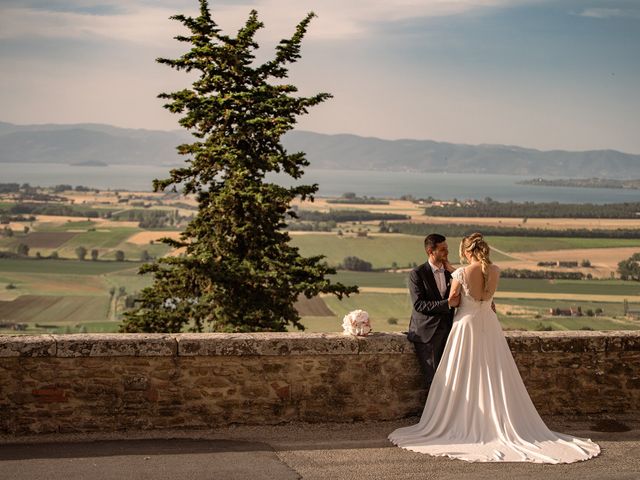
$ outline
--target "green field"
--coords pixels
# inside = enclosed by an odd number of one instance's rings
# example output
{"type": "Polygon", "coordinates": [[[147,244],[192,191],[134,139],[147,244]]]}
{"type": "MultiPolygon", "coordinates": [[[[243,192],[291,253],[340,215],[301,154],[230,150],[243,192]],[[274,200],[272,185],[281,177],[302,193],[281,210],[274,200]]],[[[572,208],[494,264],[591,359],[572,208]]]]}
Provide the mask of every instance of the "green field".
{"type": "Polygon", "coordinates": [[[58,231],[81,230],[86,230],[97,227],[97,222],[84,220],[80,220],[78,221],[68,221],[65,223],[51,223],[43,222],[38,225],[38,231],[49,231],[53,232],[58,231]]]}
{"type": "MultiPolygon", "coordinates": [[[[591,280],[558,280],[501,278],[498,291],[521,292],[552,293],[614,295],[626,295],[635,296],[640,295],[640,283],[633,281],[595,279],[591,280]]],[[[374,272],[357,272],[339,271],[336,275],[330,276],[332,280],[342,282],[343,284],[356,285],[363,287],[396,288],[406,288],[408,273],[374,272]]]]}
{"type": "MultiPolygon", "coordinates": [[[[506,311],[509,313],[499,313],[499,319],[504,329],[538,330],[542,327],[550,327],[554,330],[579,330],[583,329],[602,330],[640,330],[640,322],[623,317],[622,304],[616,303],[588,302],[569,302],[540,300],[509,299],[497,301],[498,312],[506,311]],[[555,307],[566,308],[572,305],[580,305],[584,314],[589,309],[603,308],[603,316],[593,317],[586,316],[578,317],[554,317],[549,314],[549,308],[555,307]]],[[[332,297],[324,297],[325,303],[336,315],[328,317],[304,317],[302,322],[309,332],[330,332],[341,331],[342,317],[351,310],[362,309],[369,313],[374,331],[407,331],[411,310],[410,297],[406,294],[364,293],[340,301],[332,297]],[[391,324],[387,321],[390,317],[397,319],[397,323],[391,324]]]]}
{"type": "Polygon", "coordinates": [[[500,322],[503,328],[507,330],[543,330],[539,327],[551,327],[552,330],[604,330],[640,330],[640,324],[632,321],[619,320],[604,318],[580,317],[561,317],[534,319],[525,317],[507,316],[499,315],[500,322]]]}
{"type": "Polygon", "coordinates": [[[73,238],[61,246],[58,251],[61,256],[68,257],[76,257],[75,249],[80,246],[84,247],[89,251],[93,249],[105,250],[110,249],[115,249],[133,235],[143,230],[136,228],[126,228],[119,227],[115,228],[110,228],[104,231],[100,230],[83,232],[78,234],[73,238]]]}
{"type": "Polygon", "coordinates": [[[529,299],[507,298],[502,298],[497,300],[498,305],[504,306],[505,310],[511,310],[516,312],[520,309],[525,309],[533,314],[548,315],[551,308],[558,308],[565,309],[572,306],[580,306],[585,314],[590,309],[594,311],[599,308],[603,311],[603,315],[610,317],[622,317],[624,314],[622,302],[602,302],[580,301],[553,300],[547,299],[529,299]]]}
{"type": "Polygon", "coordinates": [[[6,284],[12,284],[16,287],[8,291],[5,284],[0,284],[0,299],[14,298],[20,295],[48,295],[61,296],[74,295],[83,296],[108,295],[108,290],[104,281],[104,277],[100,275],[85,275],[33,273],[10,273],[2,277],[7,280],[6,284]]]}
{"type": "Polygon", "coordinates": [[[0,301],[0,319],[6,322],[27,323],[34,326],[36,324],[69,326],[81,322],[106,319],[109,307],[109,296],[62,296],[40,295],[24,295],[12,301],[0,301]]]}
{"type": "MultiPolygon", "coordinates": [[[[135,245],[126,241],[130,236],[142,230],[135,228],[111,228],[107,231],[78,232],[59,249],[63,255],[75,258],[75,247],[82,245],[89,250],[99,248],[101,261],[14,259],[0,259],[0,314],[0,321],[12,321],[29,324],[29,333],[46,332],[117,331],[118,322],[108,320],[116,317],[111,312],[109,289],[124,289],[127,294],[135,293],[151,283],[151,277],[136,275],[141,263],[136,261],[119,262],[103,260],[115,257],[115,250],[123,250],[128,260],[138,260],[143,249],[153,256],[161,256],[169,250],[162,244],[135,245]],[[55,325],[56,329],[36,329],[34,323],[55,325]],[[17,288],[11,289],[4,288],[11,283],[17,288]]],[[[423,263],[426,259],[420,236],[371,234],[368,238],[341,237],[337,235],[306,234],[292,236],[292,241],[305,256],[324,254],[331,265],[338,265],[347,256],[355,256],[372,263],[374,268],[390,268],[394,262],[400,267],[423,263]]],[[[549,308],[567,308],[573,305],[570,301],[514,298],[498,300],[500,320],[504,328],[537,329],[550,326],[554,329],[640,329],[640,323],[623,318],[622,303],[577,302],[583,310],[602,308],[605,313],[599,317],[550,317],[549,308]]],[[[322,298],[334,316],[307,316],[302,319],[309,331],[341,331],[342,316],[350,311],[360,308],[369,311],[375,331],[406,331],[411,310],[409,293],[365,292],[340,301],[330,295],[322,298]],[[398,323],[387,323],[390,318],[396,318],[398,323]]],[[[620,280],[551,280],[502,278],[500,282],[499,291],[520,292],[602,295],[640,295],[640,283],[620,280]]],[[[495,237],[488,240],[497,248],[509,252],[517,252],[544,249],[596,248],[640,246],[636,240],[559,238],[543,239],[523,237],[495,237]]],[[[340,271],[331,279],[349,285],[374,288],[406,288],[408,272],[356,272],[340,271]]],[[[56,232],[93,228],[93,222],[80,220],[43,231],[56,232]]],[[[453,263],[458,261],[457,250],[459,239],[449,238],[450,258],[453,263]]],[[[0,239],[0,247],[24,238],[20,233],[10,239],[0,239]]],[[[506,257],[494,252],[492,258],[498,262],[506,257]]],[[[31,249],[31,258],[40,249],[31,249]]]]}
{"type": "Polygon", "coordinates": [[[8,272],[31,273],[85,275],[98,275],[113,272],[131,269],[137,269],[141,263],[135,262],[117,262],[95,261],[87,260],[83,261],[75,260],[64,260],[60,259],[56,260],[49,259],[45,260],[31,259],[0,259],[0,274],[5,274],[8,272]]]}
{"type": "Polygon", "coordinates": [[[407,288],[408,272],[397,273],[387,272],[356,272],[340,270],[336,274],[329,277],[332,282],[340,282],[346,285],[357,285],[363,287],[396,288],[407,288]]]}
{"type": "MultiPolygon", "coordinates": [[[[379,235],[373,234],[366,237],[342,237],[331,234],[306,234],[304,235],[292,235],[292,244],[300,248],[301,253],[306,256],[315,255],[325,255],[329,264],[335,266],[339,264],[348,256],[356,256],[371,263],[374,268],[391,268],[393,261],[400,267],[406,267],[414,263],[420,264],[426,260],[421,236],[405,235],[379,235]]],[[[640,241],[633,239],[567,238],[525,237],[503,237],[498,236],[486,238],[490,245],[505,252],[526,252],[548,250],[629,247],[640,247],[640,241]]],[[[460,238],[447,238],[449,249],[449,257],[452,263],[458,263],[458,250],[460,238]]],[[[490,255],[493,261],[497,262],[510,258],[495,251],[490,255]]]]}
{"type": "Polygon", "coordinates": [[[125,255],[125,259],[135,261],[140,260],[143,251],[147,251],[147,253],[153,257],[161,257],[167,254],[171,248],[165,244],[154,242],[154,244],[135,244],[128,242],[123,242],[116,247],[105,253],[100,255],[99,259],[108,260],[115,260],[116,250],[121,250],[125,255]]]}
{"type": "Polygon", "coordinates": [[[502,278],[499,284],[499,291],[520,292],[553,293],[584,294],[609,295],[640,295],[640,284],[634,281],[612,280],[555,280],[533,279],[520,279],[502,278]]]}
{"type": "MultiPolygon", "coordinates": [[[[636,239],[584,238],[573,238],[569,237],[565,238],[551,237],[513,237],[491,236],[487,238],[489,245],[506,252],[523,252],[576,249],[603,248],[634,247],[640,248],[640,240],[636,239]]],[[[499,260],[493,254],[492,259],[499,260]]]]}
{"type": "Polygon", "coordinates": [[[124,287],[129,293],[138,292],[151,284],[153,280],[152,276],[148,274],[143,276],[137,274],[138,268],[105,275],[103,278],[107,284],[116,288],[124,287]]]}
{"type": "MultiPolygon", "coordinates": [[[[394,262],[400,267],[407,267],[414,263],[419,264],[426,261],[422,237],[406,235],[370,235],[366,237],[341,237],[337,235],[303,234],[305,235],[292,235],[292,244],[300,249],[301,254],[305,256],[324,255],[328,263],[333,266],[339,265],[348,256],[356,256],[372,264],[373,268],[391,268],[394,262]]],[[[450,261],[458,263],[458,252],[459,238],[448,239],[450,261]]],[[[506,259],[504,255],[496,253],[491,257],[495,260],[506,259]]]]}

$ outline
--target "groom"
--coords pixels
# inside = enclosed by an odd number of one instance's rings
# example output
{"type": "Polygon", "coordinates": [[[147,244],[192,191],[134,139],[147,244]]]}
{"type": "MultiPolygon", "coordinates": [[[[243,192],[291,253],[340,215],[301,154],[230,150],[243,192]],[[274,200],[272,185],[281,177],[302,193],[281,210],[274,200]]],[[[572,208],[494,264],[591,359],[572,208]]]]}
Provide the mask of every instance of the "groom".
{"type": "Polygon", "coordinates": [[[409,289],[412,305],[412,312],[409,326],[408,339],[413,342],[421,369],[424,376],[428,392],[437,367],[441,359],[452,324],[454,309],[449,306],[448,299],[451,282],[451,273],[454,269],[448,261],[448,247],[444,236],[435,233],[427,236],[424,241],[424,246],[428,261],[412,270],[409,276],[409,289]]]}

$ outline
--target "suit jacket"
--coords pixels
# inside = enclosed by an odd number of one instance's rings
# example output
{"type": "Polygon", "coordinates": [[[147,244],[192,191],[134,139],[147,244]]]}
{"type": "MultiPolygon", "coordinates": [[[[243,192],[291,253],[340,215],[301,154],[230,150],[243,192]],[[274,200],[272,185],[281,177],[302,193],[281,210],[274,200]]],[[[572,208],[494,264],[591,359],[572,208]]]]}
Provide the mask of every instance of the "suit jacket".
{"type": "Polygon", "coordinates": [[[437,327],[442,323],[449,331],[452,325],[454,309],[448,307],[448,298],[451,282],[451,274],[445,270],[445,276],[447,288],[444,298],[440,294],[431,266],[427,262],[411,270],[409,277],[409,289],[412,305],[412,312],[409,326],[408,339],[413,342],[424,343],[429,343],[437,327]]]}

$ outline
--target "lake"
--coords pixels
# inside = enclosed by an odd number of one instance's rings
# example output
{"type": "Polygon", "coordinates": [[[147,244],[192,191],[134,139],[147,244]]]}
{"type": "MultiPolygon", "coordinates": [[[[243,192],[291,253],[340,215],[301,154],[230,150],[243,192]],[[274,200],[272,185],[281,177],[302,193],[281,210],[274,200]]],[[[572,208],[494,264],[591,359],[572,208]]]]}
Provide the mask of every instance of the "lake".
{"type": "MultiPolygon", "coordinates": [[[[431,196],[438,199],[482,199],[489,197],[501,201],[518,201],[576,203],[611,203],[640,201],[640,190],[556,187],[525,185],[518,185],[519,181],[533,178],[526,176],[479,174],[426,173],[336,170],[323,170],[308,168],[303,178],[303,183],[318,183],[320,188],[317,196],[339,196],[346,192],[353,192],[360,196],[390,197],[395,198],[405,195],[420,197],[431,196]]],[[[150,191],[153,178],[166,178],[171,167],[131,165],[125,166],[88,167],[53,164],[1,163],[0,183],[16,182],[44,186],[51,186],[59,184],[84,185],[101,189],[118,189],[150,191]]],[[[289,186],[294,184],[288,176],[268,176],[281,184],[289,186]]]]}

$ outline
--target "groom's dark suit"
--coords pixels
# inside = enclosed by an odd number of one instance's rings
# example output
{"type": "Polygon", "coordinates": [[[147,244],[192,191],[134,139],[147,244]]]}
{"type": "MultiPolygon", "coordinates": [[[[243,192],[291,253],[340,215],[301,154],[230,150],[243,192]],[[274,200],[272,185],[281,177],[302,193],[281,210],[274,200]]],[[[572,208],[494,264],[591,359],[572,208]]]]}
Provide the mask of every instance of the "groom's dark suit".
{"type": "Polygon", "coordinates": [[[445,269],[444,273],[446,282],[446,291],[444,295],[440,294],[431,265],[427,262],[412,270],[409,276],[409,289],[412,305],[412,311],[408,334],[408,339],[414,344],[420,365],[424,375],[427,388],[431,385],[435,371],[441,359],[446,342],[452,326],[454,309],[448,307],[448,298],[451,281],[451,274],[445,269]]]}

